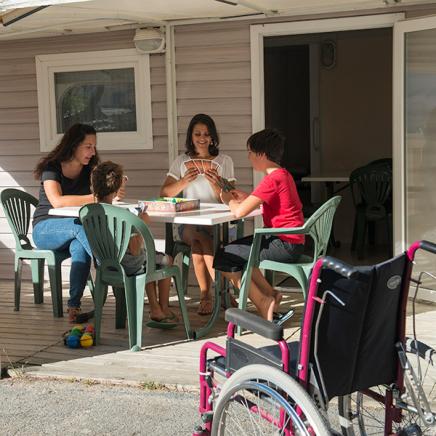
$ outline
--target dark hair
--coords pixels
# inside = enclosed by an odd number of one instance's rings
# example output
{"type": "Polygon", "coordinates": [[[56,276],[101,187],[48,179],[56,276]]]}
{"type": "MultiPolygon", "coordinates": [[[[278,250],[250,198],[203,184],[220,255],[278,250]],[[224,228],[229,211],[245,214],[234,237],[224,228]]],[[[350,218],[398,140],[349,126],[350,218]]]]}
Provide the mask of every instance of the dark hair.
{"type": "Polygon", "coordinates": [[[208,115],[204,114],[196,114],[191,120],[188,127],[185,145],[186,150],[185,153],[191,157],[193,157],[197,155],[194,145],[192,141],[192,136],[195,125],[200,124],[205,124],[211,137],[211,143],[209,146],[209,154],[212,156],[217,156],[219,153],[219,135],[218,135],[215,123],[212,118],[208,115]]]}
{"type": "Polygon", "coordinates": [[[102,201],[105,197],[118,191],[122,185],[123,179],[123,170],[122,166],[111,161],[105,161],[96,166],[91,173],[91,190],[98,201],[102,201]]]}
{"type": "Polygon", "coordinates": [[[257,154],[266,154],[267,159],[280,165],[284,151],[284,147],[285,139],[283,135],[278,131],[274,129],[265,129],[255,133],[248,138],[246,147],[257,154]]]}
{"type": "MultiPolygon", "coordinates": [[[[50,152],[45,156],[40,159],[34,171],[34,176],[38,181],[40,178],[48,163],[59,163],[71,160],[77,147],[85,140],[86,135],[96,135],[96,130],[92,126],[78,123],[70,127],[64,134],[59,144],[50,152]]],[[[97,151],[94,156],[93,156],[88,165],[92,168],[99,163],[99,157],[97,151]]]]}

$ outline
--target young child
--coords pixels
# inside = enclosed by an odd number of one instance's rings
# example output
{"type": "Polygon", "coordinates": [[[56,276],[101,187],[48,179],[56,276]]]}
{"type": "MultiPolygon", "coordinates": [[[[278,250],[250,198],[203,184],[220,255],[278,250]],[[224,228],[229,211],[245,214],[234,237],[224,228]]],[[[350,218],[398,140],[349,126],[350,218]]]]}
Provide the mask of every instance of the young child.
{"type": "MultiPolygon", "coordinates": [[[[156,286],[154,282],[146,284],[146,292],[148,297],[150,308],[150,320],[146,325],[150,327],[167,329],[176,327],[178,321],[176,316],[169,308],[169,295],[171,283],[171,278],[158,281],[159,295],[157,299],[156,286]]],[[[93,171],[91,175],[91,188],[97,202],[107,203],[111,204],[115,198],[123,182],[123,170],[121,166],[110,161],[106,161],[98,165],[93,171]]],[[[128,249],[121,263],[127,275],[133,275],[143,273],[146,267],[146,253],[144,247],[144,242],[141,235],[137,234],[131,237],[128,249]]],[[[156,252],[156,262],[157,266],[169,265],[172,264],[172,258],[164,253],[156,252]]],[[[149,218],[146,212],[140,212],[138,216],[147,224],[149,223],[149,218]]]]}
{"type": "MultiPolygon", "coordinates": [[[[276,131],[271,129],[266,129],[252,135],[247,141],[248,157],[252,166],[255,170],[263,172],[265,176],[255,190],[250,194],[237,190],[221,194],[223,201],[228,203],[233,214],[238,218],[245,216],[261,205],[264,224],[266,228],[290,228],[303,226],[304,222],[302,207],[292,175],[284,168],[279,165],[284,151],[284,137],[276,131]]],[[[214,268],[220,271],[239,288],[241,284],[241,272],[248,260],[253,240],[253,235],[235,241],[221,249],[216,253],[214,261],[214,268]]],[[[304,243],[304,235],[279,235],[263,237],[260,254],[260,260],[269,260],[290,263],[297,261],[303,251],[304,243]]],[[[274,313],[278,308],[282,295],[271,287],[258,268],[254,268],[252,275],[249,296],[263,318],[272,321],[274,313]]]]}

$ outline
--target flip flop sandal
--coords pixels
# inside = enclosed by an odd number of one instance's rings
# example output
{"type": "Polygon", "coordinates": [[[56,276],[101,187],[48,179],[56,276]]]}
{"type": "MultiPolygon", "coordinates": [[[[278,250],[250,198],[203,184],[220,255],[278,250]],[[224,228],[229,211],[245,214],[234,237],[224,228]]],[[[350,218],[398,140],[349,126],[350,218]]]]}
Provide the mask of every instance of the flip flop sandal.
{"type": "Polygon", "coordinates": [[[170,320],[168,321],[178,322],[179,320],[177,316],[174,312],[171,311],[171,315],[169,315],[166,319],[170,320]]]}
{"type": "Polygon", "coordinates": [[[164,318],[159,321],[155,320],[151,320],[146,323],[146,326],[151,328],[166,329],[172,329],[176,327],[178,323],[170,322],[170,318],[166,317],[168,318],[164,318]]]}
{"type": "Polygon", "coordinates": [[[197,312],[200,316],[204,316],[211,315],[213,312],[213,301],[209,299],[200,299],[200,303],[197,312]],[[206,302],[210,304],[210,310],[206,310],[204,306],[205,306],[206,302]]]}
{"type": "Polygon", "coordinates": [[[285,313],[280,313],[274,312],[273,316],[273,320],[272,322],[278,325],[281,325],[288,320],[294,315],[294,309],[293,311],[292,309],[285,313]]]}

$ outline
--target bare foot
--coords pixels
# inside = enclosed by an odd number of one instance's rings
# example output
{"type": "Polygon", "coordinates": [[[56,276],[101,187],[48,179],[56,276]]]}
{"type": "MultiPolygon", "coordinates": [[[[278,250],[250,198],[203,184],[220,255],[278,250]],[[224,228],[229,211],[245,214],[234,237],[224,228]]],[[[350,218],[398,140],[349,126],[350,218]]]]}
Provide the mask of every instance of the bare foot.
{"type": "Polygon", "coordinates": [[[166,318],[166,315],[159,307],[152,310],[150,310],[149,316],[150,314],[150,319],[156,321],[160,321],[165,318],[166,318]]]}
{"type": "Polygon", "coordinates": [[[265,296],[265,294],[259,302],[259,306],[256,305],[256,306],[261,317],[272,322],[273,318],[275,303],[275,299],[271,296],[265,296]]]}
{"type": "Polygon", "coordinates": [[[274,291],[273,297],[275,301],[274,308],[274,312],[279,312],[280,308],[280,304],[283,297],[283,295],[279,292],[275,290],[274,291]]]}

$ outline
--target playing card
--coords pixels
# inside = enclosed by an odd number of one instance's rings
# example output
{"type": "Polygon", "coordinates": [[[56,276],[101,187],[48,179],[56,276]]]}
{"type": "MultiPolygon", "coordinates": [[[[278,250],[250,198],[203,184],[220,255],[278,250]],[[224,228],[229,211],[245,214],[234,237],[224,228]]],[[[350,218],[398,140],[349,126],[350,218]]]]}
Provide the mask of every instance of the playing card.
{"type": "Polygon", "coordinates": [[[203,160],[203,162],[202,160],[203,166],[205,170],[205,171],[210,170],[212,167],[212,162],[209,160],[203,160]]]}
{"type": "Polygon", "coordinates": [[[212,169],[216,170],[218,173],[218,169],[220,168],[220,166],[217,162],[213,161],[211,161],[211,165],[212,169]]]}
{"type": "Polygon", "coordinates": [[[184,164],[186,168],[187,169],[196,168],[196,166],[192,159],[185,161],[184,164]]]}

